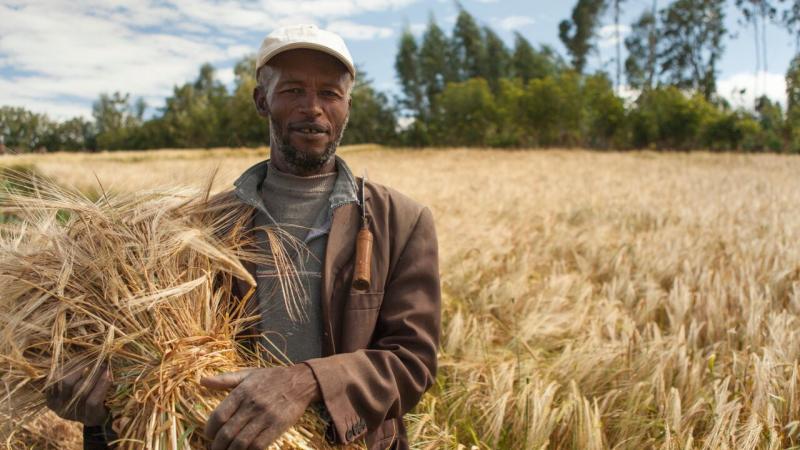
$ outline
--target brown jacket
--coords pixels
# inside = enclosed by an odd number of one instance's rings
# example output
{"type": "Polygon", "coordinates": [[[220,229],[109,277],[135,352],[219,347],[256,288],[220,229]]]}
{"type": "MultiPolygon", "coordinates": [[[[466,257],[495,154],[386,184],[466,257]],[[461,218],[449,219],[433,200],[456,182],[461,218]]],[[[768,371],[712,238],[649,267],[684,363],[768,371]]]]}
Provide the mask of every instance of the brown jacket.
{"type": "Polygon", "coordinates": [[[371,286],[367,292],[352,289],[356,237],[361,225],[361,209],[357,203],[348,203],[334,208],[323,268],[321,295],[323,324],[323,357],[305,361],[311,368],[320,386],[324,404],[331,417],[330,435],[337,443],[349,443],[364,437],[369,449],[409,448],[402,416],[417,404],[423,394],[434,382],[437,366],[437,351],[440,334],[440,285],[438,267],[438,249],[432,214],[430,210],[393,189],[367,181],[364,196],[370,231],[373,235],[373,249],[371,261],[371,286]]]}

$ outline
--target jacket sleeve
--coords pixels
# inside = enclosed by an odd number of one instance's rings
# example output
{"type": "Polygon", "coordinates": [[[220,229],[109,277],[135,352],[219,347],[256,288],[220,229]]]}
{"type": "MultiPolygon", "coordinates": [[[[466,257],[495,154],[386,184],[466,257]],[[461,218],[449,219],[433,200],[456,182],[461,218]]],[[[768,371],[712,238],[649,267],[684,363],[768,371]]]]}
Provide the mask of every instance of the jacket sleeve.
{"type": "Polygon", "coordinates": [[[311,368],[319,384],[323,400],[332,420],[336,441],[340,443],[349,443],[358,438],[369,429],[375,429],[388,418],[399,418],[416,405],[424,393],[434,382],[437,366],[437,349],[439,344],[441,299],[438,265],[438,247],[432,214],[428,208],[423,208],[385,285],[384,296],[373,336],[369,348],[305,361],[311,368]]]}

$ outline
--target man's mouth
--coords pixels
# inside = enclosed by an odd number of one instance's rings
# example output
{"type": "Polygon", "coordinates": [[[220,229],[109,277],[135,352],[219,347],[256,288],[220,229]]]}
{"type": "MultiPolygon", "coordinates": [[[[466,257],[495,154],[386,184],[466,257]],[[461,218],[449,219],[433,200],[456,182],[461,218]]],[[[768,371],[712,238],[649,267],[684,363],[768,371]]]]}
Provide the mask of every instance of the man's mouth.
{"type": "Polygon", "coordinates": [[[306,135],[311,136],[316,136],[328,133],[328,129],[320,125],[311,123],[305,123],[301,124],[294,124],[289,127],[290,132],[295,132],[306,135]]]}

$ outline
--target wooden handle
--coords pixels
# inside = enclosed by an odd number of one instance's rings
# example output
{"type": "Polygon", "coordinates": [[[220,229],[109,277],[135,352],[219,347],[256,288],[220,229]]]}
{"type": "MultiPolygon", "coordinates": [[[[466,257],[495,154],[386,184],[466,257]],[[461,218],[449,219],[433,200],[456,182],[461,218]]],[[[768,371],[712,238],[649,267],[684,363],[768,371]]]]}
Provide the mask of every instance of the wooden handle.
{"type": "Polygon", "coordinates": [[[355,271],[352,285],[355,289],[365,291],[369,289],[370,285],[370,273],[373,236],[367,227],[362,227],[357,236],[356,249],[355,271]]]}

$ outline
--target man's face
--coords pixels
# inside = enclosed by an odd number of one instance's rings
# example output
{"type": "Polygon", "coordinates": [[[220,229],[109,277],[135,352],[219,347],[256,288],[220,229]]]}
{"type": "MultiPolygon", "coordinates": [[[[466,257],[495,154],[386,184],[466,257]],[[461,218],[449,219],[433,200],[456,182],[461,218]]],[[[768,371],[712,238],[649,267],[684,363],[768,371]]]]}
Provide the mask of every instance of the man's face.
{"type": "Polygon", "coordinates": [[[271,123],[271,138],[273,150],[280,151],[285,162],[300,172],[312,172],[318,169],[333,156],[347,121],[350,103],[347,90],[350,81],[349,74],[343,64],[331,56],[314,50],[298,49],[283,52],[272,59],[269,65],[278,70],[269,95],[264,94],[271,123]]]}

